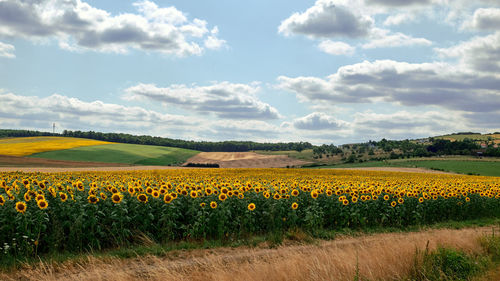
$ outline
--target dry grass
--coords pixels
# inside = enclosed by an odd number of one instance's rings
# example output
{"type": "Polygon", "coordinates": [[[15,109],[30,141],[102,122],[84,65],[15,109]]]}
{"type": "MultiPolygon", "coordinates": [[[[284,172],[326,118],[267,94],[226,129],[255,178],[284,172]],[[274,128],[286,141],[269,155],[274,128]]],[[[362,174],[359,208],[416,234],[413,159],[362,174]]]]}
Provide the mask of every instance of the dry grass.
{"type": "Polygon", "coordinates": [[[273,168],[291,166],[299,166],[311,163],[308,162],[292,158],[285,155],[268,155],[258,154],[254,152],[202,152],[186,160],[186,163],[217,163],[223,168],[273,168]]]}
{"type": "Polygon", "coordinates": [[[451,247],[469,252],[480,252],[481,248],[477,238],[484,235],[492,228],[469,228],[457,230],[443,229],[409,233],[378,234],[369,236],[340,238],[333,241],[323,241],[316,245],[300,245],[284,246],[276,249],[262,248],[222,248],[211,250],[174,251],[163,257],[150,256],[132,259],[103,258],[99,259],[90,256],[84,261],[55,264],[42,263],[12,272],[0,274],[0,280],[154,280],[212,280],[216,281],[237,280],[353,280],[358,263],[360,276],[370,280],[397,280],[406,277],[412,265],[416,248],[423,250],[428,242],[431,250],[439,245],[451,247]]]}

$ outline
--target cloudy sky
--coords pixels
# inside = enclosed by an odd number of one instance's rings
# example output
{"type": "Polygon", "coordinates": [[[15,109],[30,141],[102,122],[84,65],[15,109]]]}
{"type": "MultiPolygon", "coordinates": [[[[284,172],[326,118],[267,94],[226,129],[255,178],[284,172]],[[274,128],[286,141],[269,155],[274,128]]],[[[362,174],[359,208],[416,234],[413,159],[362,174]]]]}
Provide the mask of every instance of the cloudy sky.
{"type": "Polygon", "coordinates": [[[369,140],[417,138],[461,131],[500,132],[500,0],[328,0],[306,1],[275,0],[161,1],[0,0],[0,128],[19,128],[49,131],[55,121],[58,132],[65,129],[133,133],[184,139],[205,140],[302,141],[339,144],[369,140]]]}

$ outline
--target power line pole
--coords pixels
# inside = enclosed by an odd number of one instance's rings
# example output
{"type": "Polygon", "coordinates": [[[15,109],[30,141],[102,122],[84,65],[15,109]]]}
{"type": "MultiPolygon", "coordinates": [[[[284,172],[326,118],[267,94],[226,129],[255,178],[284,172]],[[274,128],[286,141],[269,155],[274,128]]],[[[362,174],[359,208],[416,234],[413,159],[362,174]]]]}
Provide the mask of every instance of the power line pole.
{"type": "Polygon", "coordinates": [[[55,135],[55,123],[53,123],[53,132],[55,135]]]}

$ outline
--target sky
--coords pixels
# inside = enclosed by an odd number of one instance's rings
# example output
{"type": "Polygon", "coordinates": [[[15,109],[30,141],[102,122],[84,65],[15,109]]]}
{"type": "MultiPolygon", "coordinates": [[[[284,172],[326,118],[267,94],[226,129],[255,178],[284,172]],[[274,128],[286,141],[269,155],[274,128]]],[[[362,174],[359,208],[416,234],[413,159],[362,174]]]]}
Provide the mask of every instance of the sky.
{"type": "Polygon", "coordinates": [[[122,1],[40,0],[0,0],[0,128],[51,131],[55,122],[57,132],[73,130],[128,133],[191,140],[248,140],[262,142],[308,141],[314,144],[340,144],[385,139],[412,139],[466,131],[488,133],[500,131],[500,0],[325,0],[309,1],[287,0],[122,1]]]}

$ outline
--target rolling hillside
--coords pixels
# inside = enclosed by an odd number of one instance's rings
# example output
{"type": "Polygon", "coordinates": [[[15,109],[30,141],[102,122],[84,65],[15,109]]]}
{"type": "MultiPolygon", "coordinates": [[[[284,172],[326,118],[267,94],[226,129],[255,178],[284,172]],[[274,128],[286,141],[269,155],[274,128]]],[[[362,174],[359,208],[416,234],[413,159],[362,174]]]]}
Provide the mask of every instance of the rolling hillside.
{"type": "Polygon", "coordinates": [[[42,137],[29,137],[7,138],[0,139],[0,155],[13,156],[27,156],[36,153],[73,148],[77,147],[99,145],[112,144],[109,142],[80,138],[64,137],[44,136],[42,137]]]}
{"type": "Polygon", "coordinates": [[[77,161],[90,161],[95,162],[118,163],[141,165],[175,165],[184,163],[189,158],[199,153],[198,151],[178,148],[167,147],[146,145],[128,144],[108,144],[104,145],[100,145],[74,148],[70,149],[38,153],[28,156],[30,157],[60,160],[77,161]]]}

